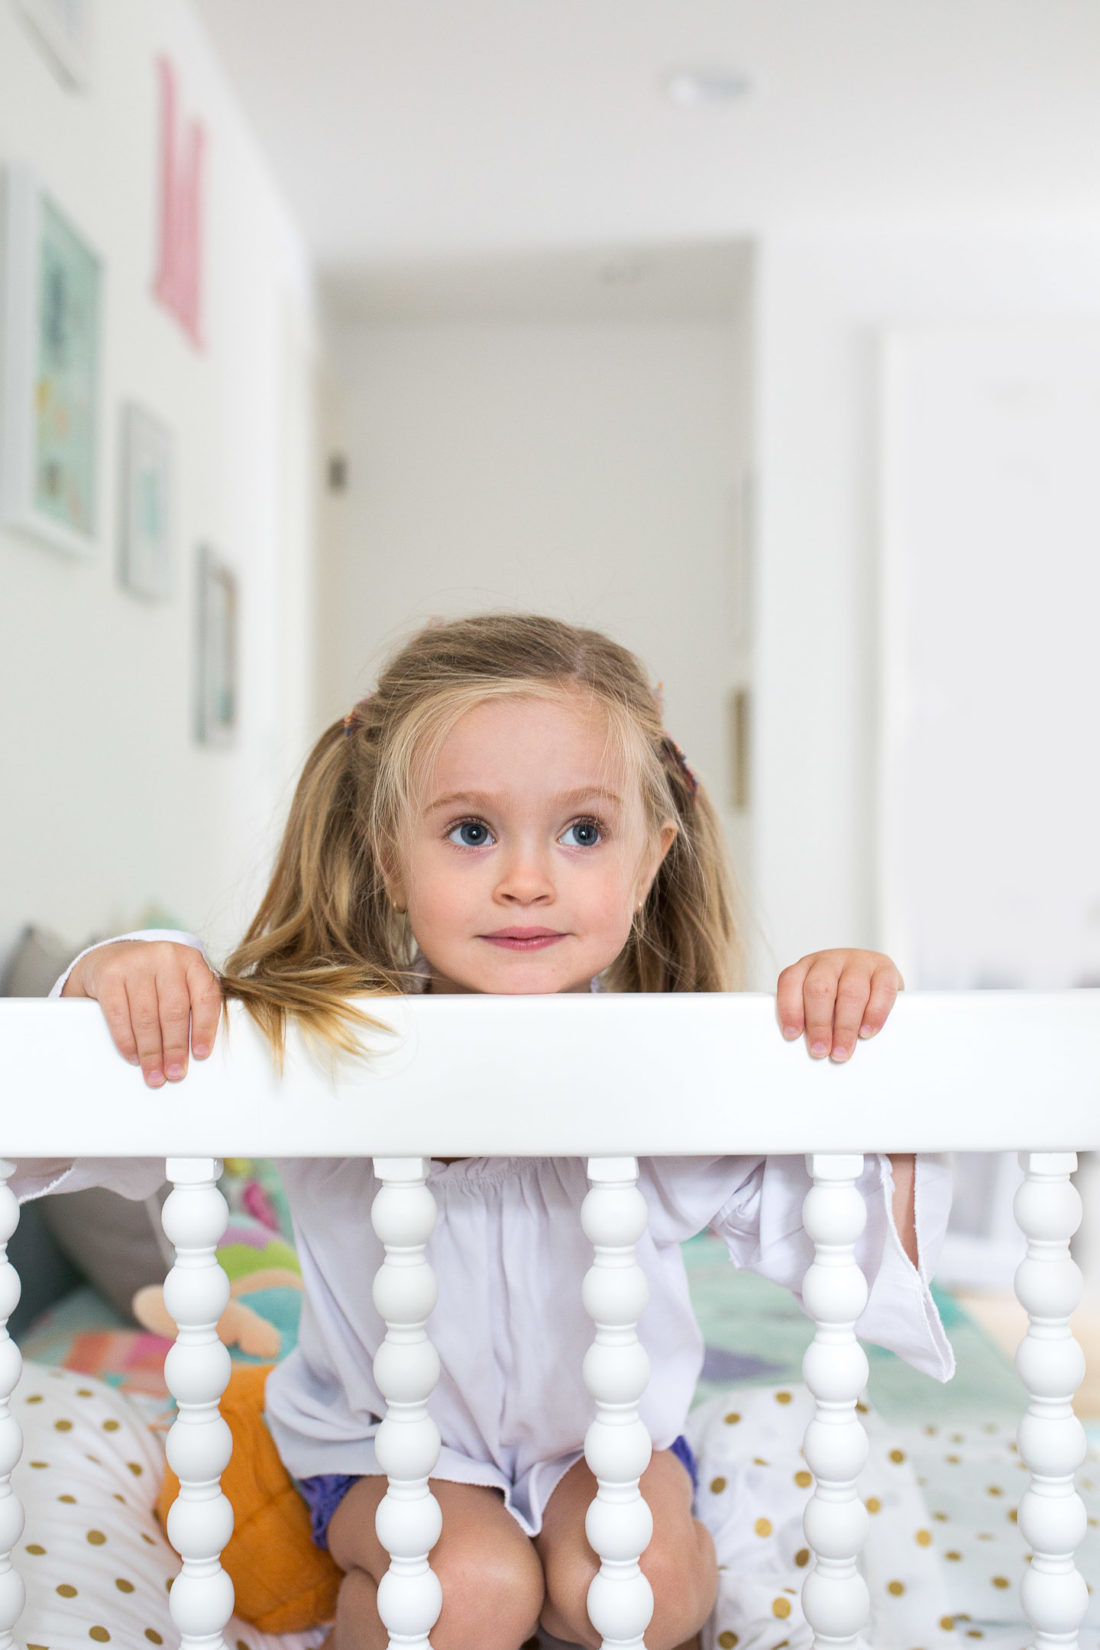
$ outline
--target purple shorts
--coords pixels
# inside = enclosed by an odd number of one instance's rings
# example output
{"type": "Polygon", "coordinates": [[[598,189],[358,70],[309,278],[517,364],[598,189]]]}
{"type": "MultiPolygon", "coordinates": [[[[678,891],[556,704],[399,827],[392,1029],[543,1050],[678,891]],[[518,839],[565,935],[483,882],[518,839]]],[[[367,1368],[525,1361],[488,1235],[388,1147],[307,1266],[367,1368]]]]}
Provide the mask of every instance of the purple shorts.
{"type": "MultiPolygon", "coordinates": [[[[310,1512],[312,1537],[316,1546],[328,1550],[327,1531],[329,1523],[341,1501],[361,1475],[333,1474],[322,1474],[297,1481],[297,1487],[305,1500],[310,1512]]],[[[697,1461],[686,1439],[681,1435],[671,1444],[671,1452],[681,1461],[691,1478],[693,1489],[697,1492],[699,1483],[697,1461]]]]}

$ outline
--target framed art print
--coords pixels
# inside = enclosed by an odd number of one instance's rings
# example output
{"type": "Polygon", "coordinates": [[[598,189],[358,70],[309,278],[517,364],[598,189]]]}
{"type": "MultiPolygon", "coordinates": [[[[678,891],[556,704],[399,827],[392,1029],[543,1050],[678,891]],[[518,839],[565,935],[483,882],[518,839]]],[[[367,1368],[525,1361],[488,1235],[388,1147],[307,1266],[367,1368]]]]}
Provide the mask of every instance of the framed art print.
{"type": "Polygon", "coordinates": [[[238,585],[236,575],[210,547],[202,546],[198,556],[198,574],[195,677],[196,685],[196,734],[200,743],[224,746],[233,742],[237,723],[238,665],[238,585]]]}
{"type": "Polygon", "coordinates": [[[158,601],[170,598],[172,591],[172,476],[173,444],[170,432],[152,414],[132,402],[123,408],[121,430],[121,479],[119,569],[122,584],[135,593],[158,601]]]}
{"type": "Polygon", "coordinates": [[[103,265],[95,251],[24,165],[10,165],[5,176],[0,331],[0,503],[4,523],[70,554],[87,555],[95,546],[98,507],[97,488],[100,434],[99,391],[103,302],[103,265]]]}
{"type": "Polygon", "coordinates": [[[91,0],[18,0],[18,8],[24,15],[55,72],[61,80],[73,89],[85,89],[89,78],[91,19],[91,0]]]}

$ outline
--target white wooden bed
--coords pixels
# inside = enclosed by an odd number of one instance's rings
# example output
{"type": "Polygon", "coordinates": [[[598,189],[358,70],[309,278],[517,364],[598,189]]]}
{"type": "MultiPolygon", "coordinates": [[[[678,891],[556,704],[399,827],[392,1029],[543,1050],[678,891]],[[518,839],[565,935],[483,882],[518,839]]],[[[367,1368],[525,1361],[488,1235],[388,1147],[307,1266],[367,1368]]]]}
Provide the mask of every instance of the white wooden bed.
{"type": "MultiPolygon", "coordinates": [[[[0,1002],[0,1149],[4,1159],[163,1155],[174,1190],[164,1217],[178,1256],[165,1293],[180,1330],[165,1373],[180,1408],[167,1449],[183,1485],[168,1530],[183,1560],[169,1603],[181,1644],[220,1650],[233,1592],[218,1560],[232,1523],[217,1484],[230,1444],[216,1405],[230,1368],[214,1329],[229,1287],[213,1255],[226,1210],[215,1184],[221,1156],[373,1156],[383,1187],[371,1216],[388,1249],[375,1297],[389,1330],[375,1375],[391,1406],[378,1445],[391,1470],[380,1526],[393,1561],[378,1601],[394,1645],[424,1645],[440,1607],[428,1561],[439,1514],[427,1484],[439,1438],[429,1417],[436,1364],[424,1327],[435,1289],[423,1252],[435,1214],[425,1180],[430,1156],[586,1156],[591,1186],[582,1217],[594,1254],[583,1292],[595,1329],[585,1368],[594,1416],[585,1451],[601,1486],[587,1529],[602,1563],[588,1606],[606,1646],[641,1646],[652,1602],[636,1561],[648,1537],[648,1514],[636,1488],[650,1445],[636,1411],[647,1369],[633,1329],[644,1302],[632,1256],[645,1207],[633,1184],[636,1155],[806,1153],[815,1179],[803,1215],[817,1252],[803,1291],[817,1330],[803,1369],[817,1405],[803,1447],[816,1481],[804,1524],[812,1553],[802,1599],[818,1647],[855,1646],[869,1610],[858,1559],[868,1519],[855,1485],[868,1447],[856,1407],[868,1366],[852,1330],[866,1290],[852,1256],[865,1211],[853,1187],[864,1151],[1022,1150],[1025,1179],[1015,1207],[1029,1246],[1016,1289],[1032,1323],[1017,1360],[1029,1401],[1018,1444],[1029,1475],[1018,1520],[1033,1557],[1021,1575],[1022,1604],[1037,1650],[1074,1646],[1088,1599],[1074,1560],[1086,1520],[1074,1483],[1086,1444],[1071,1404],[1084,1364],[1068,1324],[1082,1285],[1068,1246],[1080,1218],[1075,1151],[1100,1148],[1100,992],[907,994],[882,1038],[863,1044],[848,1067],[814,1062],[779,1037],[769,996],[407,998],[384,1005],[395,1036],[368,1039],[380,1053],[326,1074],[292,1036],[282,1080],[246,1015],[235,1007],[215,1055],[179,1087],[153,1094],[113,1051],[97,1005],[19,1000],[0,1002]]],[[[11,1484],[21,1433],[8,1400],[19,1378],[19,1352],[0,1329],[0,1650],[17,1643],[24,1592],[14,1560],[23,1516],[11,1484]]],[[[0,1324],[19,1296],[13,1267],[0,1263],[0,1324]]],[[[0,1184],[0,1244],[16,1229],[13,1193],[0,1184]]]]}

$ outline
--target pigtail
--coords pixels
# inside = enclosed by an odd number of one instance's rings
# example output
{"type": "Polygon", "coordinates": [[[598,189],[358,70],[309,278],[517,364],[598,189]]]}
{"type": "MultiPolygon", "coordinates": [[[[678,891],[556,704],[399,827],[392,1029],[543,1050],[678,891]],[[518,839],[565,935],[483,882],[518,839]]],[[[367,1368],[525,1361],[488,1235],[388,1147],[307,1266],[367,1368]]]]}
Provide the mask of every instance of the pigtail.
{"type": "Polygon", "coordinates": [[[663,731],[655,747],[677,833],[637,917],[626,947],[609,974],[609,982],[615,990],[656,992],[677,991],[710,992],[739,989],[741,982],[741,956],[735,912],[735,884],[721,823],[708,795],[677,744],[663,731]]]}
{"type": "Polygon", "coordinates": [[[362,1028],[379,1024],[347,999],[359,996],[390,994],[408,989],[411,946],[406,926],[392,907],[366,827],[378,768],[377,732],[369,699],[323,733],[308,757],[294,797],[268,890],[240,945],[229,958],[222,976],[223,995],[242,1000],[282,1061],[287,1016],[292,1013],[308,1036],[355,1053],[362,1028]]]}

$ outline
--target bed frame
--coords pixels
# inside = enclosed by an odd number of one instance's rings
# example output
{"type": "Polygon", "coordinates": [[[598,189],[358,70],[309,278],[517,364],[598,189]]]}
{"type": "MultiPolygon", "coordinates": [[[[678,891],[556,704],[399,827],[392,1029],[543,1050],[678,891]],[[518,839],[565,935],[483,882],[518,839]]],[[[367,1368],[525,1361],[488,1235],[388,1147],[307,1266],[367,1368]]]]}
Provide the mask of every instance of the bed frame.
{"type": "MultiPolygon", "coordinates": [[[[870,1608],[858,1561],[868,1518],[855,1486],[868,1446],[856,1409],[868,1362],[853,1332],[867,1289],[852,1254],[866,1214],[854,1186],[865,1151],[1024,1150],[1015,1213],[1028,1245],[1015,1285],[1031,1321],[1016,1362],[1029,1402],[1017,1441],[1030,1475],[1018,1516],[1033,1561],[1022,1570],[1021,1602],[1038,1650],[1071,1650],[1086,1607],[1086,1586],[1073,1561],[1086,1521],[1074,1482],[1086,1445],[1072,1402],[1085,1362],[1068,1324],[1082,1287],[1068,1244],[1080,1221],[1075,1149],[1100,1149],[1100,992],[906,994],[882,1038],[861,1045],[849,1067],[816,1062],[778,1037],[771,997],[707,995],[404,998],[384,1004],[388,1032],[366,1035],[372,1058],[325,1070],[292,1034],[281,1080],[251,1020],[234,1004],[216,1053],[178,1088],[151,1094],[113,1050],[97,1004],[0,1001],[0,1146],[6,1157],[163,1156],[173,1189],[163,1219],[177,1254],[164,1294],[180,1330],[164,1371],[179,1408],[166,1450],[182,1484],[167,1530],[183,1561],[169,1604],[187,1650],[220,1650],[234,1595],[219,1558],[232,1529],[232,1511],[219,1486],[231,1440],[216,1407],[231,1365],[214,1327],[228,1299],[228,1281],[213,1256],[227,1213],[216,1184],[222,1156],[373,1156],[381,1186],[371,1216],[386,1251],[374,1298],[388,1329],[374,1372],[389,1407],[376,1444],[390,1481],[377,1526],[392,1561],[377,1598],[393,1647],[427,1646],[442,1598],[427,1557],[440,1532],[440,1511],[428,1485],[440,1440],[429,1410],[439,1364],[424,1328],[436,1291],[424,1250],[436,1215],[426,1176],[431,1156],[544,1154],[587,1157],[590,1188],[580,1215],[594,1255],[582,1289],[595,1334],[583,1368],[595,1410],[584,1451],[600,1486],[585,1527],[601,1565],[588,1596],[589,1615],[607,1650],[642,1646],[653,1598],[637,1563],[652,1526],[637,1484],[651,1450],[637,1407],[649,1371],[634,1329],[645,1304],[645,1282],[632,1254],[647,1214],[636,1184],[636,1155],[805,1153],[814,1182],[803,1211],[816,1256],[804,1280],[804,1305],[817,1326],[803,1369],[817,1406],[803,1445],[816,1484],[804,1521],[814,1560],[802,1594],[819,1650],[854,1647],[870,1608]]],[[[24,1593],[11,1556],[22,1532],[22,1511],[10,1484],[21,1436],[8,1402],[21,1370],[18,1350],[3,1326],[18,1300],[18,1278],[4,1254],[19,1214],[8,1181],[15,1163],[0,1160],[0,1650],[13,1646],[24,1593]]]]}

